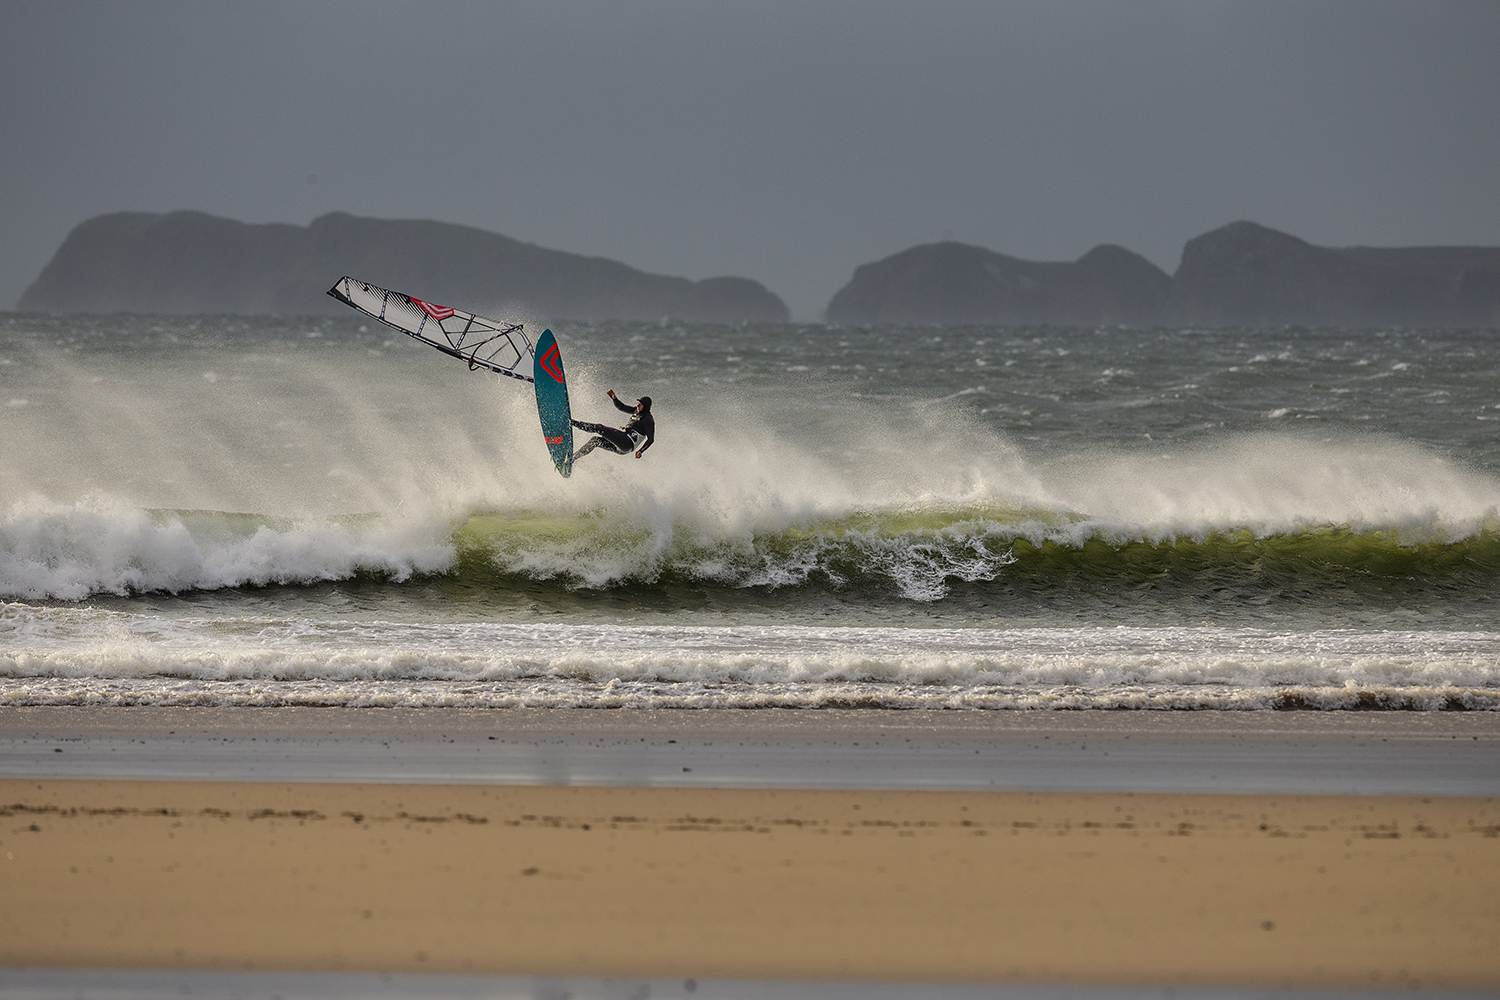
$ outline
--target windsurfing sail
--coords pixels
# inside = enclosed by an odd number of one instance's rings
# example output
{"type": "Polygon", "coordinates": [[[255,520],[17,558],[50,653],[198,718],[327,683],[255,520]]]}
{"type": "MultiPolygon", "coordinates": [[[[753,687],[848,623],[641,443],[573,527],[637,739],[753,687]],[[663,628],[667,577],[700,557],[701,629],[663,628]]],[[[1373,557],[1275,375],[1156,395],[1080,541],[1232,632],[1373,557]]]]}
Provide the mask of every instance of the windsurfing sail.
{"type": "Polygon", "coordinates": [[[419,299],[344,276],[328,291],[329,295],[389,326],[467,363],[471,370],[483,368],[496,373],[529,382],[533,382],[533,350],[521,324],[506,323],[419,299]]]}

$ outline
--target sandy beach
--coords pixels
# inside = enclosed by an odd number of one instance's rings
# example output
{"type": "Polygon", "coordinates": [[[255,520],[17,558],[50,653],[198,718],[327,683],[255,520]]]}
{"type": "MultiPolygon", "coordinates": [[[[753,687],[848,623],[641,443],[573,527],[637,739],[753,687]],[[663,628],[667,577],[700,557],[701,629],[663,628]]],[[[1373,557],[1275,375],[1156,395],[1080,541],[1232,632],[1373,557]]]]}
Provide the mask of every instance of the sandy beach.
{"type": "Polygon", "coordinates": [[[0,779],[0,853],[7,903],[0,911],[0,963],[13,966],[489,972],[542,974],[1187,984],[1500,986],[1500,802],[1486,798],[947,792],[0,779]]]}

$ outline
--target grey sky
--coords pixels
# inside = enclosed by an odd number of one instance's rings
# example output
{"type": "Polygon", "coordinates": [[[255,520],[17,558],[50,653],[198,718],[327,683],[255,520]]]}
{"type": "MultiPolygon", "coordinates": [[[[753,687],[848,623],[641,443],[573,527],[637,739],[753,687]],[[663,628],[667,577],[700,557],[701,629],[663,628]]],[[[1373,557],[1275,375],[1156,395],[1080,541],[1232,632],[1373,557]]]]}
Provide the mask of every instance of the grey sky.
{"type": "Polygon", "coordinates": [[[1329,245],[1500,244],[1500,4],[1489,2],[1046,2],[538,3],[0,2],[0,305],[11,305],[75,224],[103,211],[193,208],[244,220],[304,223],[325,211],[461,222],[563,250],[609,256],[646,270],[697,277],[739,273],[765,282],[803,319],[815,318],[858,264],[946,236],[1033,259],[1072,259],[1099,242],[1122,242],[1172,271],[1187,237],[1244,217],[1329,245]]]}

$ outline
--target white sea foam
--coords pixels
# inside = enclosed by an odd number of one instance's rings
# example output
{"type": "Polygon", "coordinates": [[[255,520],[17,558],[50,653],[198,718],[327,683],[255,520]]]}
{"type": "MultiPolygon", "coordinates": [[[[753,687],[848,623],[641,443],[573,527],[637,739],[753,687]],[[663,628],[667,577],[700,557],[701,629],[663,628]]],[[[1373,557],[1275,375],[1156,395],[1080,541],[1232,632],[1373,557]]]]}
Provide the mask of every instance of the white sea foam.
{"type": "Polygon", "coordinates": [[[1105,524],[1122,537],[1200,537],[1207,532],[1246,529],[1263,536],[1334,525],[1361,531],[1393,529],[1412,533],[1415,539],[1431,541],[1460,539],[1496,521],[1500,507],[1500,482],[1490,475],[1470,470],[1416,445],[1387,439],[1257,433],[1189,447],[1123,454],[1100,451],[1046,466],[1039,477],[1046,486],[1039,499],[1088,514],[1090,521],[1105,524]]]}
{"type": "Polygon", "coordinates": [[[145,511],[114,501],[64,506],[38,499],[14,504],[0,523],[0,596],[26,599],[53,598],[80,600],[94,594],[205,589],[346,579],[360,571],[381,573],[399,581],[417,573],[441,572],[452,565],[453,549],[445,530],[377,519],[345,522],[311,519],[278,525],[220,515],[145,511]]]}
{"type": "MultiPolygon", "coordinates": [[[[1456,394],[1439,409],[1400,394],[1388,350],[1365,345],[1385,382],[1358,379],[1355,354],[1341,363],[1196,335],[998,334],[985,387],[974,388],[971,344],[948,362],[907,333],[850,347],[846,384],[834,380],[830,345],[782,333],[689,331],[647,358],[639,345],[676,334],[615,328],[578,332],[569,361],[575,416],[617,420],[603,389],[653,393],[662,437],[643,461],[593,453],[565,481],[551,469],[526,387],[464,372],[421,346],[398,340],[381,356],[353,336],[280,336],[271,320],[206,331],[111,330],[16,338],[5,350],[6,447],[0,450],[0,600],[81,601],[93,595],[196,591],[382,576],[380,608],[417,604],[409,622],[337,621],[308,594],[194,597],[208,618],[145,614],[11,604],[0,609],[0,704],[186,704],[1035,707],[1500,707],[1500,635],[1490,632],[1193,628],[869,629],[725,625],[723,587],[787,588],[813,580],[858,605],[857,577],[973,625],[993,625],[1009,597],[999,586],[969,604],[941,603],[959,581],[1007,581],[1025,541],[1078,551],[1147,543],[1304,534],[1312,547],[1255,596],[1317,599],[1321,530],[1382,533],[1374,562],[1408,573],[1406,545],[1481,544],[1430,560],[1444,578],[1407,581],[1428,609],[1363,603],[1354,589],[1316,621],[1473,621],[1491,573],[1488,538],[1500,529],[1500,479],[1451,455],[1487,458],[1462,410],[1473,402],[1472,359],[1421,368],[1456,394]],[[686,581],[719,601],[711,613],[676,612],[669,627],[599,625],[597,607],[567,624],[451,624],[444,588],[400,587],[411,576],[471,570],[460,587],[606,588],[686,581]],[[711,363],[690,360],[696,343],[714,339],[711,363]]],[[[1107,580],[1073,607],[1083,621],[1155,622],[1131,613],[1133,592],[1107,580]]],[[[1035,584],[1034,609],[1094,565],[1079,559],[1035,584]]],[[[1224,598],[1216,565],[1196,575],[1206,605],[1224,598]]],[[[850,620],[876,621],[877,601],[850,620]]],[[[1279,622],[1270,612],[1227,620],[1279,622]]]]}
{"type": "MultiPolygon", "coordinates": [[[[817,572],[837,581],[824,536],[766,555],[758,540],[872,513],[926,515],[925,526],[895,537],[883,528],[845,530],[846,549],[858,544],[866,571],[915,601],[939,601],[952,581],[1000,579],[1008,561],[995,533],[1071,544],[1193,538],[1217,531],[1265,535],[1327,526],[1396,531],[1418,542],[1463,539],[1500,521],[1500,481],[1417,444],[1341,431],[1219,434],[1187,443],[1085,448],[1023,443],[994,429],[951,394],[925,400],[770,387],[748,395],[672,384],[658,391],[662,437],[643,461],[594,452],[563,481],[536,438],[534,403],[524,386],[464,372],[416,344],[377,358],[337,337],[263,351],[247,337],[100,355],[84,366],[69,352],[27,346],[21,363],[30,404],[10,416],[0,464],[0,599],[80,598],[94,594],[324,581],[366,572],[399,578],[453,568],[449,529],[475,512],[590,520],[599,531],[509,539],[494,552],[503,572],[594,587],[657,578],[664,570],[740,586],[793,586],[817,572]],[[248,532],[164,512],[175,510],[242,511],[260,518],[248,532]]],[[[614,419],[592,352],[580,351],[571,367],[575,414],[585,419],[614,419]]]]}
{"type": "MultiPolygon", "coordinates": [[[[478,481],[364,517],[219,515],[146,510],[126,498],[102,493],[67,504],[35,495],[15,500],[0,517],[0,599],[79,598],[96,595],[343,580],[363,571],[397,580],[454,568],[452,531],[467,515],[454,496],[474,505],[487,496],[507,530],[489,540],[497,570],[597,588],[628,580],[653,580],[666,571],[732,586],[788,586],[820,574],[837,585],[849,564],[917,601],[940,600],[953,580],[996,580],[1010,561],[1007,538],[1078,546],[1095,539],[1111,544],[1201,538],[1213,532],[1294,533],[1328,527],[1393,532],[1403,544],[1461,541],[1499,523],[1500,483],[1414,446],[1388,441],[1324,441],[1281,435],[1247,436],[1172,451],[1027,456],[982,430],[958,425],[923,432],[929,439],[921,468],[894,465],[876,444],[861,446],[874,454],[836,459],[788,446],[776,460],[740,440],[733,463],[720,455],[712,429],[684,429],[675,447],[693,456],[686,465],[664,453],[663,470],[644,477],[636,466],[601,465],[594,480],[579,472],[565,495],[551,470],[488,490],[478,481]],[[784,537],[767,550],[765,538],[784,537]]],[[[911,441],[892,430],[885,440],[911,441]]]]}
{"type": "Polygon", "coordinates": [[[1256,708],[1282,706],[1500,709],[1500,632],[1339,631],[1283,632],[1258,629],[1174,628],[968,629],[467,624],[440,625],[260,618],[176,620],[86,609],[40,608],[11,604],[0,617],[0,704],[572,705],[594,707],[825,707],[835,705],[965,708],[1041,707],[1256,708]]]}

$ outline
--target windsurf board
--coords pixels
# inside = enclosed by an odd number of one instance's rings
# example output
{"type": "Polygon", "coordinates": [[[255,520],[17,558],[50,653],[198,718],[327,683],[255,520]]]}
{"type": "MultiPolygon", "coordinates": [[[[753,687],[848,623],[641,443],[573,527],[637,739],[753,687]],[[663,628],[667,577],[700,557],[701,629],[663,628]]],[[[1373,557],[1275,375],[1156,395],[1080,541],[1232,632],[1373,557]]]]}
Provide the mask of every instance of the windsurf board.
{"type": "Polygon", "coordinates": [[[570,405],[562,359],[555,337],[550,330],[544,330],[535,347],[534,380],[536,399],[543,436],[558,472],[566,478],[570,476],[573,457],[573,441],[570,405]]]}

